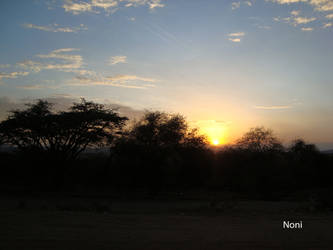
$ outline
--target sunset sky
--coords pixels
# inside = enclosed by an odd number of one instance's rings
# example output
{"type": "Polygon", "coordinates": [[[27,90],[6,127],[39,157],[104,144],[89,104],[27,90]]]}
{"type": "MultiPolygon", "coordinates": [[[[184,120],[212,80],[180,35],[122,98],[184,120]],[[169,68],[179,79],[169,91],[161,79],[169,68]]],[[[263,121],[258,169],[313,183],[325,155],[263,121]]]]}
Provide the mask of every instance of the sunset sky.
{"type": "Polygon", "coordinates": [[[4,112],[20,103],[37,98],[51,98],[56,101],[73,100],[81,97],[103,103],[116,104],[133,113],[146,109],[181,113],[193,124],[209,135],[211,140],[217,139],[222,143],[229,143],[254,126],[261,125],[272,129],[286,143],[299,137],[318,144],[322,149],[333,148],[333,0],[261,0],[239,1],[207,0],[58,0],[41,1],[2,0],[0,6],[0,117],[4,118],[4,112]]]}

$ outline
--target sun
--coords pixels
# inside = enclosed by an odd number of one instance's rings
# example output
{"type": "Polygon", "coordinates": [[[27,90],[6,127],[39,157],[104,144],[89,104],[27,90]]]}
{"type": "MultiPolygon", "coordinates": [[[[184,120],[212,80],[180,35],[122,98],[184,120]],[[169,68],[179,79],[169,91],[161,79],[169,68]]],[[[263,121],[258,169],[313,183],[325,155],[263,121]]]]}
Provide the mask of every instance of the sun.
{"type": "Polygon", "coordinates": [[[209,144],[215,146],[223,145],[227,143],[227,130],[228,130],[227,126],[224,122],[220,122],[215,120],[202,120],[198,123],[201,133],[203,134],[207,137],[209,144]]]}
{"type": "Polygon", "coordinates": [[[218,139],[214,139],[213,138],[212,143],[214,146],[218,146],[220,143],[218,139]]]}

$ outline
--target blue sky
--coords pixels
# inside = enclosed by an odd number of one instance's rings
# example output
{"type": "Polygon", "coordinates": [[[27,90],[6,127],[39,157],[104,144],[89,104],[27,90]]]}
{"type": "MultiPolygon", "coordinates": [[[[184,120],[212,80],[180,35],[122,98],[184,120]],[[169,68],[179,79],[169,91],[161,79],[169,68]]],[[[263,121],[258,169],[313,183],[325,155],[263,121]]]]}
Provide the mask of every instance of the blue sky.
{"type": "Polygon", "coordinates": [[[300,136],[325,148],[333,146],[332,60],[333,56],[333,0],[253,0],[249,1],[193,0],[107,0],[9,1],[3,0],[0,9],[0,96],[13,103],[28,99],[61,96],[75,99],[81,97],[101,102],[115,103],[137,109],[165,110],[184,114],[193,125],[201,127],[205,131],[218,131],[221,141],[230,142],[253,126],[260,125],[272,128],[285,143],[300,136]]]}

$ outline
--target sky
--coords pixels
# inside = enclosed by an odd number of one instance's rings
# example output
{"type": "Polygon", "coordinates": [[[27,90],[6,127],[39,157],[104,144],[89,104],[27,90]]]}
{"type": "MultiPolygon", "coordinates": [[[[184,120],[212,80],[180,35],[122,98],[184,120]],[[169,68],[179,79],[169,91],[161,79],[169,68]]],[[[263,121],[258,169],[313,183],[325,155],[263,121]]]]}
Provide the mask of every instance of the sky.
{"type": "Polygon", "coordinates": [[[333,66],[333,0],[253,0],[247,1],[195,0],[31,0],[2,0],[0,4],[0,118],[4,119],[7,111],[36,98],[47,98],[55,102],[68,103],[81,97],[98,102],[118,105],[125,113],[138,114],[143,110],[158,110],[183,114],[192,126],[198,127],[213,140],[223,143],[231,143],[252,127],[263,126],[271,128],[284,144],[301,137],[310,142],[315,143],[322,149],[333,148],[333,66]]]}

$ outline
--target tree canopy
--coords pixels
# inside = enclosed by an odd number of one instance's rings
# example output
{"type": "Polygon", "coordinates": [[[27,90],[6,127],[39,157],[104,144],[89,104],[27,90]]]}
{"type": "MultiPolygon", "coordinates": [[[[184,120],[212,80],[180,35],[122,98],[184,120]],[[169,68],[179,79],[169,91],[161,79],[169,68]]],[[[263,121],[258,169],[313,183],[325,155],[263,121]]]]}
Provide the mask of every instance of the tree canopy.
{"type": "Polygon", "coordinates": [[[104,105],[86,101],[82,98],[80,103],[74,103],[68,111],[52,112],[52,104],[47,101],[41,100],[34,104],[27,104],[27,109],[12,111],[8,118],[0,123],[0,133],[5,143],[13,145],[17,147],[21,150],[33,150],[47,152],[65,159],[74,159],[89,146],[96,146],[107,142],[107,140],[112,140],[124,125],[127,118],[120,116],[111,109],[107,109],[104,105]]]}
{"type": "Polygon", "coordinates": [[[199,134],[197,129],[191,129],[188,124],[186,120],[182,115],[176,114],[169,114],[164,112],[160,112],[148,112],[144,115],[142,119],[135,123],[133,127],[129,133],[129,138],[133,140],[140,145],[149,146],[170,147],[181,146],[202,147],[206,145],[207,141],[205,136],[199,134]]]}
{"type": "Polygon", "coordinates": [[[284,149],[281,143],[274,135],[272,130],[264,128],[265,127],[254,127],[256,128],[251,128],[248,132],[244,134],[242,138],[237,141],[236,146],[236,147],[254,152],[280,151],[284,149]]]}

